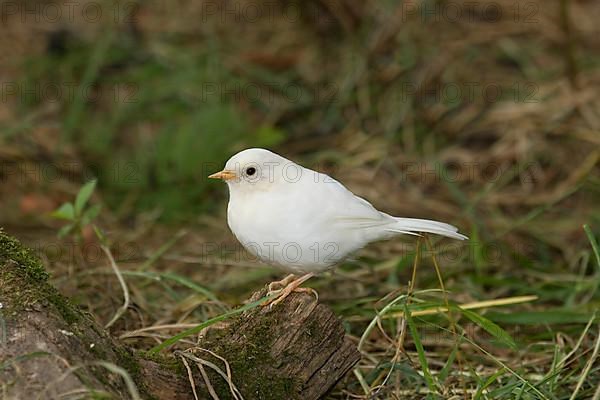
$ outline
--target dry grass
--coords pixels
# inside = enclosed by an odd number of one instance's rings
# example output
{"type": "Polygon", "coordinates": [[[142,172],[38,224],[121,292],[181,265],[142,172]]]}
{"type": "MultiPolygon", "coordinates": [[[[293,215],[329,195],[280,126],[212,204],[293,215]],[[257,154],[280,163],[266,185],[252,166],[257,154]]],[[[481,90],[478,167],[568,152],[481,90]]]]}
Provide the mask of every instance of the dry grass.
{"type": "MultiPolygon", "coordinates": [[[[256,21],[204,19],[202,5],[187,4],[176,10],[158,2],[140,6],[133,21],[113,27],[116,37],[134,43],[132,58],[124,67],[105,54],[97,77],[101,90],[110,90],[112,82],[126,81],[159,65],[180,69],[188,81],[164,81],[174,89],[154,98],[140,87],[140,107],[155,110],[182,99],[199,108],[204,105],[197,90],[208,75],[220,84],[254,84],[266,89],[279,82],[271,100],[226,99],[248,122],[249,136],[235,137],[219,157],[262,140],[256,129],[267,126],[285,133],[273,147],[291,158],[329,173],[391,214],[438,219],[456,224],[471,237],[470,243],[460,245],[440,240],[423,253],[416,282],[410,278],[416,249],[410,239],[373,244],[333,274],[310,283],[345,321],[349,335],[362,343],[363,360],[329,397],[333,398],[423,398],[435,391],[443,398],[497,398],[544,399],[592,398],[600,381],[596,311],[599,304],[600,268],[582,226],[587,223],[599,237],[600,78],[599,3],[591,1],[567,1],[567,29],[558,4],[536,1],[481,2],[501,6],[504,15],[491,21],[477,11],[468,21],[424,20],[400,7],[371,1],[314,1],[303,3],[303,18],[293,22],[280,16],[256,21]],[[437,257],[450,304],[481,304],[477,311],[513,336],[518,348],[512,349],[456,309],[449,314],[438,280],[430,254],[437,257]],[[310,94],[307,101],[289,101],[282,88],[290,83],[310,94]],[[502,87],[504,97],[486,101],[483,87],[502,87]],[[457,101],[433,92],[454,87],[464,90],[457,101]],[[495,299],[537,296],[522,304],[494,304],[495,299]],[[193,72],[207,52],[206,71],[194,78],[193,72]],[[415,285],[414,295],[407,297],[407,282],[415,285]],[[405,317],[405,307],[411,307],[411,325],[405,317]],[[464,92],[475,83],[473,99],[464,92]],[[404,96],[413,86],[422,91],[404,96]]],[[[164,204],[140,210],[139,203],[156,188],[113,188],[107,183],[94,201],[107,203],[99,222],[106,229],[113,253],[129,289],[130,307],[111,330],[133,346],[145,350],[184,329],[228,311],[278,273],[255,263],[241,250],[225,226],[225,197],[221,188],[207,188],[193,198],[206,206],[183,223],[163,224],[164,204]]],[[[45,214],[73,196],[88,175],[84,167],[112,157],[111,148],[132,150],[154,141],[173,117],[149,118],[146,111],[114,124],[108,152],[88,147],[84,139],[61,142],[69,118],[81,118],[72,132],[86,139],[85,131],[101,132],[106,121],[120,121],[120,105],[101,102],[85,106],[80,115],[72,112],[75,103],[25,102],[14,96],[0,103],[1,149],[0,224],[35,247],[53,273],[54,283],[105,322],[121,307],[120,287],[90,231],[82,245],[55,239],[56,223],[45,214]],[[44,175],[43,170],[56,173],[56,180],[44,175]]],[[[27,30],[28,25],[10,18],[6,25],[18,41],[2,42],[15,56],[0,63],[5,81],[26,79],[18,63],[31,56],[46,57],[47,48],[27,30]]],[[[57,31],[65,31],[67,46],[92,47],[102,30],[78,20],[71,23],[36,25],[50,43],[57,31]]],[[[32,77],[48,82],[68,76],[34,71],[32,77]]],[[[460,2],[426,2],[430,4],[465,5],[460,2]]]]}

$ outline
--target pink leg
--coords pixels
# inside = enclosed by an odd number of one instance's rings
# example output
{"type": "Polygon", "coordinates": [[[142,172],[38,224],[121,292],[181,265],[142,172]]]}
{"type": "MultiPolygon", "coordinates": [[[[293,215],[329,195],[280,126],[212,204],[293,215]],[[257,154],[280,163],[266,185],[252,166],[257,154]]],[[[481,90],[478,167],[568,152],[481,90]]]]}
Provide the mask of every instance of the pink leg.
{"type": "Polygon", "coordinates": [[[280,287],[283,288],[286,286],[295,279],[295,275],[294,274],[290,274],[281,280],[269,283],[268,288],[269,293],[277,291],[276,287],[280,287]]]}
{"type": "MultiPolygon", "coordinates": [[[[313,289],[309,288],[299,288],[299,286],[307,280],[314,276],[313,272],[302,276],[294,280],[286,282],[287,284],[284,288],[277,291],[278,292],[276,296],[264,302],[262,306],[270,305],[271,307],[280,303],[288,296],[294,291],[301,292],[309,292],[315,295],[318,301],[318,296],[317,292],[313,289]]],[[[288,280],[289,276],[284,279],[284,282],[288,280]]],[[[270,290],[269,294],[273,294],[271,290],[270,290]]]]}

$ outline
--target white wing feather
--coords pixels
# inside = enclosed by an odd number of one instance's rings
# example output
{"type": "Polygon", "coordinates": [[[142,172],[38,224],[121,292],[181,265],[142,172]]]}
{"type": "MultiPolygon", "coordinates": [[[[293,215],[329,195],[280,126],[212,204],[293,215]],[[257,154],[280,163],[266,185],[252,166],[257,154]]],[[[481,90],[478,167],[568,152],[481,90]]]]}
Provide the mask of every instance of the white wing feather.
{"type": "Polygon", "coordinates": [[[371,240],[376,240],[380,238],[392,236],[390,233],[399,234],[406,234],[419,236],[420,233],[431,233],[460,240],[467,239],[467,236],[460,234],[455,226],[445,223],[432,220],[395,217],[379,211],[368,201],[360,197],[355,195],[342,184],[325,175],[330,180],[326,183],[333,185],[332,195],[337,195],[341,197],[338,204],[344,204],[335,215],[336,220],[358,229],[370,229],[380,230],[381,235],[371,240]]]}

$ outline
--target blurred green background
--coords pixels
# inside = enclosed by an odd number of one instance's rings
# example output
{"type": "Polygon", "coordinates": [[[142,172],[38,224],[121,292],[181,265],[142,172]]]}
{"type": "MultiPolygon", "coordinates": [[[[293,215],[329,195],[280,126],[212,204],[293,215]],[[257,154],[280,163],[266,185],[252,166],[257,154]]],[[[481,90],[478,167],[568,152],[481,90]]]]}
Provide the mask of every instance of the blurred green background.
{"type": "MultiPolygon", "coordinates": [[[[454,157],[457,164],[470,162],[479,173],[487,167],[503,170],[509,162],[526,171],[542,149],[535,137],[547,142],[547,135],[564,130],[568,117],[576,117],[574,98],[581,98],[580,87],[592,96],[597,62],[592,32],[575,33],[572,21],[563,33],[559,3],[547,7],[534,2],[371,2],[206,2],[172,5],[166,2],[77,2],[70,6],[36,1],[2,4],[5,34],[2,139],[7,144],[18,142],[33,150],[38,130],[50,161],[73,159],[90,176],[101,176],[100,184],[113,207],[131,197],[132,207],[161,208],[165,220],[186,218],[208,207],[205,173],[223,163],[234,151],[246,147],[272,147],[287,154],[323,154],[331,160],[348,155],[339,143],[355,141],[358,134],[383,143],[382,161],[398,152],[408,153],[407,160],[439,160],[444,149],[462,147],[469,153],[454,157]],[[500,142],[519,151],[490,154],[486,150],[500,142]],[[519,148],[515,142],[520,140],[530,148],[519,148]]],[[[570,134],[580,137],[588,127],[570,126],[570,134]]],[[[584,12],[579,5],[569,12],[584,12]]]]}
{"type": "MultiPolygon", "coordinates": [[[[540,300],[516,311],[542,314],[491,313],[490,318],[518,337],[522,352],[498,355],[552,398],[568,398],[581,376],[586,358],[552,381],[535,378],[553,371],[553,352],[568,353],[599,305],[600,268],[582,226],[587,223],[595,237],[600,236],[600,25],[600,2],[590,0],[406,1],[312,0],[302,1],[106,1],[66,3],[34,0],[23,2],[2,1],[0,136],[0,225],[33,246],[48,264],[62,290],[104,319],[118,306],[100,297],[101,289],[119,291],[111,277],[92,283],[77,271],[106,267],[102,258],[86,259],[76,250],[63,257],[48,249],[61,225],[48,214],[73,197],[85,182],[98,177],[98,189],[91,201],[103,205],[98,220],[126,267],[175,272],[205,286],[229,304],[235,304],[276,274],[269,269],[247,269],[228,256],[236,245],[225,224],[226,189],[205,179],[233,154],[246,147],[267,147],[307,166],[329,173],[390,214],[442,220],[456,225],[472,238],[454,259],[440,254],[454,302],[536,294],[540,300]],[[202,250],[208,241],[224,244],[228,250],[209,257],[202,250]],[[130,244],[132,251],[117,249],[120,242],[130,244]]],[[[349,334],[360,336],[379,299],[407,283],[414,250],[388,242],[367,248],[357,264],[343,265],[341,278],[316,280],[323,299],[345,319],[349,334]]],[[[195,301],[189,311],[186,296],[170,293],[166,306],[158,300],[166,295],[145,285],[136,293],[147,322],[205,318],[220,311],[195,301]]],[[[475,351],[467,380],[474,388],[502,369],[481,360],[475,351]]],[[[390,358],[389,345],[379,337],[381,362],[366,381],[375,388],[390,358]]],[[[505,370],[497,376],[496,389],[505,397],[522,382],[505,370]]],[[[597,363],[586,379],[579,398],[591,398],[599,381],[597,363]]],[[[333,396],[350,392],[365,395],[363,387],[350,377],[333,396]]],[[[423,268],[420,288],[438,287],[434,270],[423,268]]],[[[404,371],[387,390],[419,378],[404,371]]],[[[118,328],[123,332],[140,326],[132,318],[118,328]]],[[[584,335],[588,353],[598,338],[584,335]]]]}

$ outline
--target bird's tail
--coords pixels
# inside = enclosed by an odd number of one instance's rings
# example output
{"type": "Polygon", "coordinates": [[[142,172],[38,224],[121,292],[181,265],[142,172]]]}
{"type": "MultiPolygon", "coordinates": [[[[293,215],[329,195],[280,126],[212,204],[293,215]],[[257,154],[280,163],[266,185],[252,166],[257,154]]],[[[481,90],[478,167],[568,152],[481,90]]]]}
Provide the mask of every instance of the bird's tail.
{"type": "Polygon", "coordinates": [[[431,233],[440,235],[455,239],[462,240],[468,239],[468,237],[459,233],[457,228],[449,224],[431,220],[407,218],[394,217],[396,224],[392,225],[389,229],[394,232],[417,235],[420,233],[431,233]]]}

